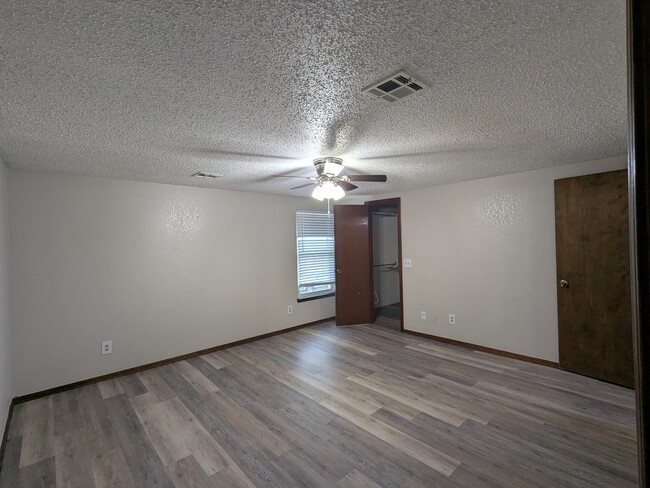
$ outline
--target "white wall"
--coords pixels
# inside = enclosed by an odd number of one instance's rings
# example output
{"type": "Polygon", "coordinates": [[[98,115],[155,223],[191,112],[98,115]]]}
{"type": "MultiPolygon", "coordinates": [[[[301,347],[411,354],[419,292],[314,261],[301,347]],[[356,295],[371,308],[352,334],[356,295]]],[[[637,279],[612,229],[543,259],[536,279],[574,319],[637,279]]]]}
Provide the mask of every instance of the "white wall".
{"type": "Polygon", "coordinates": [[[412,268],[403,270],[405,328],[557,362],[558,358],[554,211],[554,179],[625,168],[626,157],[614,158],[410,191],[397,195],[401,197],[403,257],[412,259],[412,268]],[[456,313],[457,326],[448,325],[448,313],[456,313]],[[426,311],[428,320],[420,320],[420,311],[426,311]],[[438,322],[431,321],[436,313],[438,322]]]}
{"type": "Polygon", "coordinates": [[[8,207],[7,174],[4,164],[0,158],[0,436],[1,438],[5,424],[11,399],[14,395],[11,374],[11,360],[10,329],[8,305],[8,296],[9,292],[8,281],[8,207]]]}
{"type": "MultiPolygon", "coordinates": [[[[395,216],[389,216],[381,214],[372,214],[373,260],[375,264],[380,264],[391,263],[399,261],[398,248],[398,243],[397,220],[395,216]]],[[[399,273],[397,269],[393,269],[386,267],[373,267],[373,276],[375,291],[378,295],[379,301],[375,304],[375,308],[381,307],[394,304],[400,302],[399,285],[399,273]]]]}
{"type": "Polygon", "coordinates": [[[16,394],[21,395],[335,315],[333,298],[296,304],[295,210],[322,208],[321,203],[308,199],[76,176],[11,170],[9,179],[11,264],[10,283],[16,394]],[[100,341],[113,340],[113,355],[100,356],[100,341]],[[294,315],[285,313],[289,304],[294,306],[294,315]]]}

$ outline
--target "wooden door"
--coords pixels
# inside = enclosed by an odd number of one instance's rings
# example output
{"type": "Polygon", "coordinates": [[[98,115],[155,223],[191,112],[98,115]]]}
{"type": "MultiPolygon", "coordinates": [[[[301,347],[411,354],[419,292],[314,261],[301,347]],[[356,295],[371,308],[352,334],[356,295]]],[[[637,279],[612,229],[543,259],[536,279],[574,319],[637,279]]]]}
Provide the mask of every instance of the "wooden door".
{"type": "Polygon", "coordinates": [[[336,276],[336,325],[345,325],[369,323],[373,321],[373,309],[371,279],[370,233],[368,208],[364,205],[334,205],[335,256],[336,276]]]}
{"type": "Polygon", "coordinates": [[[560,368],[633,388],[633,367],[630,283],[629,234],[627,186],[627,170],[564,179],[555,181],[556,249],[559,343],[560,368]]]}

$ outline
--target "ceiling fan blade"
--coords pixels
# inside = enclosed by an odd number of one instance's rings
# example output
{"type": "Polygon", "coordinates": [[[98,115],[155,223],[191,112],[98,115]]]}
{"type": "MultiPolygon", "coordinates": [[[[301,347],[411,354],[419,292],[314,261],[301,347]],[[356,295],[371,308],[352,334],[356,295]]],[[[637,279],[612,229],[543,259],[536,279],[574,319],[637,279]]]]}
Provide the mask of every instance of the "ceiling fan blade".
{"type": "Polygon", "coordinates": [[[277,177],[292,178],[296,178],[314,180],[314,182],[317,178],[312,177],[308,177],[295,175],[269,175],[272,177],[277,177]]]}
{"type": "Polygon", "coordinates": [[[343,180],[338,180],[337,182],[339,186],[345,190],[346,191],[350,191],[355,189],[359,187],[358,186],[343,180]]]}
{"type": "Polygon", "coordinates": [[[302,188],[315,185],[316,184],[318,183],[314,182],[311,182],[309,183],[308,183],[294,187],[290,188],[290,190],[293,190],[302,188]]]}
{"type": "Polygon", "coordinates": [[[376,182],[387,182],[387,175],[358,175],[347,175],[347,178],[351,181],[355,181],[376,182]]]}

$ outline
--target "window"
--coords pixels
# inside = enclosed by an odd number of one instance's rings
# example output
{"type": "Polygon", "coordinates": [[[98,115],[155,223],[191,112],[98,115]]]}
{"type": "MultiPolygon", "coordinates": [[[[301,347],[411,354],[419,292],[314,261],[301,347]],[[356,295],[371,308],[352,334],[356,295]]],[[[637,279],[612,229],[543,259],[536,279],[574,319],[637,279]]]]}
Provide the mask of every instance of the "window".
{"type": "Polygon", "coordinates": [[[308,211],[296,211],[297,275],[298,301],[333,294],[335,287],[334,242],[334,236],[333,215],[328,213],[308,211]]]}

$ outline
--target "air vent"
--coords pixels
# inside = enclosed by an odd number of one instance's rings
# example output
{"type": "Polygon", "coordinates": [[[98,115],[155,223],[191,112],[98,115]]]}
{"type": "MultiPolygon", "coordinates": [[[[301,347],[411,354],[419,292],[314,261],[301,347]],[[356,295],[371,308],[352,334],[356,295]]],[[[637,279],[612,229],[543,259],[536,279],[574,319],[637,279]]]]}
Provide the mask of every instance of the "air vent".
{"type": "Polygon", "coordinates": [[[400,87],[401,85],[392,80],[389,80],[376,87],[385,92],[387,93],[395,89],[400,87]]]}
{"type": "Polygon", "coordinates": [[[197,172],[191,175],[192,177],[203,178],[215,179],[216,178],[222,177],[222,175],[213,173],[203,172],[197,172]]]}
{"type": "Polygon", "coordinates": [[[388,102],[395,102],[427,87],[421,80],[417,80],[412,76],[403,71],[401,71],[391,76],[367,87],[361,92],[375,99],[378,98],[388,102]]]}

